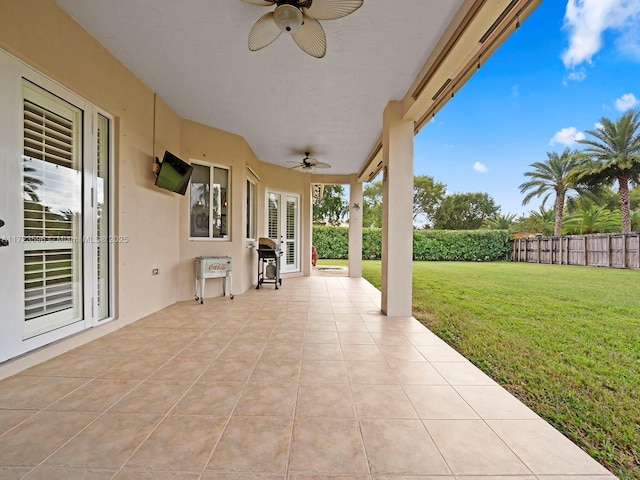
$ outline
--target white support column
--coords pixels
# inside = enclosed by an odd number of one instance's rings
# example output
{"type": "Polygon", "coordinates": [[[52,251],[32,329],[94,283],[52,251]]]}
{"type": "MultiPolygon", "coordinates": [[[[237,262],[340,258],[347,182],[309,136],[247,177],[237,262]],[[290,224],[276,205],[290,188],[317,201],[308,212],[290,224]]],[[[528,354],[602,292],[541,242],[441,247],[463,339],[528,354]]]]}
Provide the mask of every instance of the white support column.
{"type": "Polygon", "coordinates": [[[363,190],[363,184],[358,182],[354,175],[350,183],[349,223],[349,245],[348,249],[349,267],[349,276],[353,278],[358,278],[362,276],[362,250],[363,190]]]}
{"type": "Polygon", "coordinates": [[[313,185],[310,179],[306,193],[301,196],[300,214],[301,229],[300,227],[301,237],[299,240],[301,247],[300,257],[302,276],[310,276],[312,268],[311,265],[311,256],[313,237],[313,185]]]}
{"type": "Polygon", "coordinates": [[[412,265],[413,243],[413,199],[414,121],[402,119],[402,106],[400,102],[390,102],[385,109],[383,117],[383,163],[384,167],[382,220],[382,311],[388,316],[412,316],[412,265]]]}

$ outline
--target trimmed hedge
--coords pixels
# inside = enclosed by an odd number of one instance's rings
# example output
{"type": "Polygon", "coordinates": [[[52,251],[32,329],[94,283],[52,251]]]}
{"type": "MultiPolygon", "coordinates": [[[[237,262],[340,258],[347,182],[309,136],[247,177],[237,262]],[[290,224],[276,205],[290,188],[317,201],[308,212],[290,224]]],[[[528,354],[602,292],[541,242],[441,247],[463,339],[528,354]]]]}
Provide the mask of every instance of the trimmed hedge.
{"type": "MultiPolygon", "coordinates": [[[[459,231],[437,230],[420,230],[413,233],[413,259],[425,261],[492,261],[507,259],[511,252],[509,233],[505,230],[467,230],[459,231]]],[[[318,250],[319,258],[332,259],[348,259],[348,227],[337,227],[313,226],[313,243],[318,250]]],[[[362,259],[380,259],[382,250],[382,231],[378,228],[364,228],[362,259]]]]}

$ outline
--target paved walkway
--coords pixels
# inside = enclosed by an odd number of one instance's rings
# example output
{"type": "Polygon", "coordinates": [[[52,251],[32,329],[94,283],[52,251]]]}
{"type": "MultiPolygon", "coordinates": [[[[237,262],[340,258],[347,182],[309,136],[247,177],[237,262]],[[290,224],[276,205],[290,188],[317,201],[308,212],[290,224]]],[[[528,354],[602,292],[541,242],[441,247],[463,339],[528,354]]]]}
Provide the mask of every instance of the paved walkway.
{"type": "Polygon", "coordinates": [[[207,299],[204,305],[185,301],[156,313],[114,333],[0,382],[0,479],[76,480],[147,480],[279,479],[283,480],[360,479],[485,480],[603,480],[615,477],[412,318],[386,318],[379,313],[379,292],[363,279],[314,276],[284,280],[280,291],[268,286],[235,297],[207,299]]]}

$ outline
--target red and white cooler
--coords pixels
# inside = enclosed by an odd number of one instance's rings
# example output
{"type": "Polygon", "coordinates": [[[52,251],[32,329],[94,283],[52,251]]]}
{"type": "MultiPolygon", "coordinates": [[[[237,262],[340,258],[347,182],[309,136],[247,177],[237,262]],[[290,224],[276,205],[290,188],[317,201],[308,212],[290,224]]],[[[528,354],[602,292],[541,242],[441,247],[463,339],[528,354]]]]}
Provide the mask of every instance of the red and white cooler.
{"type": "Polygon", "coordinates": [[[226,296],[226,284],[228,278],[229,286],[229,299],[235,298],[232,292],[232,257],[222,256],[224,257],[196,257],[194,261],[195,271],[195,300],[204,303],[204,298],[205,280],[209,278],[223,278],[223,296],[226,296]]]}

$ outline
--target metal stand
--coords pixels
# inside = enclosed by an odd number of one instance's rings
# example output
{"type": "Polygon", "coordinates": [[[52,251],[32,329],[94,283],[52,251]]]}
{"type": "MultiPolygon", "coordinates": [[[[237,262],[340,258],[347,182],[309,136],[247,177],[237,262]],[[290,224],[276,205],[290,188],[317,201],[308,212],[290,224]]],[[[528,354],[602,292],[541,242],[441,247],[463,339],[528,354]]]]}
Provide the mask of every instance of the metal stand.
{"type": "Polygon", "coordinates": [[[226,284],[228,278],[229,284],[229,297],[232,301],[234,297],[232,291],[232,261],[231,257],[196,257],[194,262],[195,272],[195,285],[194,292],[195,300],[203,304],[204,302],[205,280],[208,278],[223,278],[223,296],[226,296],[226,284]]]}
{"type": "Polygon", "coordinates": [[[265,252],[260,252],[259,248],[258,271],[257,284],[256,289],[259,289],[262,284],[274,284],[276,291],[282,284],[282,280],[280,277],[280,258],[282,253],[277,251],[273,254],[265,252]],[[265,275],[265,265],[269,270],[269,265],[274,265],[275,269],[275,275],[272,279],[269,275],[265,275]],[[265,254],[268,256],[261,256],[261,254],[265,254]]]}
{"type": "Polygon", "coordinates": [[[276,243],[271,239],[263,237],[259,239],[259,243],[257,251],[258,255],[258,272],[256,289],[260,289],[261,285],[266,284],[274,284],[276,291],[282,283],[282,279],[280,277],[280,260],[283,252],[279,249],[276,248],[276,243]]]}

